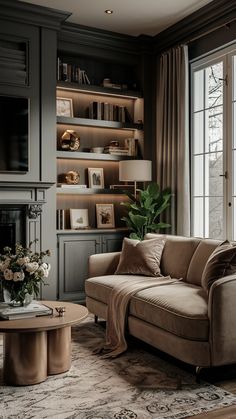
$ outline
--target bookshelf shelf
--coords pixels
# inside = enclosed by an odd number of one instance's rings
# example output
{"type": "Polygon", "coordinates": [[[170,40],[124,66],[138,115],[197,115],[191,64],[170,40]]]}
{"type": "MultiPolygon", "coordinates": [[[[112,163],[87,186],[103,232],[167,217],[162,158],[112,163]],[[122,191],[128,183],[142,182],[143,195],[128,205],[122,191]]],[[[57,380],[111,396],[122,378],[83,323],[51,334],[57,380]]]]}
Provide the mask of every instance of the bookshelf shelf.
{"type": "Polygon", "coordinates": [[[134,156],[130,156],[114,155],[107,153],[108,154],[102,153],[80,152],[60,151],[57,151],[56,155],[58,159],[73,159],[88,160],[109,161],[114,161],[127,160],[134,159],[134,156]]]}
{"type": "Polygon", "coordinates": [[[72,195],[70,194],[81,195],[103,195],[101,194],[108,195],[123,195],[125,194],[124,190],[118,189],[101,189],[87,188],[83,188],[72,186],[71,188],[69,187],[57,187],[57,194],[72,195]]]}
{"type": "Polygon", "coordinates": [[[61,90],[69,91],[86,92],[92,93],[100,95],[107,96],[122,97],[132,99],[142,98],[142,93],[139,91],[133,91],[124,89],[106,88],[101,86],[84,84],[72,83],[59,81],[57,85],[61,90]]]}
{"type": "Polygon", "coordinates": [[[142,130],[144,125],[140,124],[124,123],[116,121],[111,121],[94,119],[84,118],[74,117],[70,117],[58,116],[57,119],[57,124],[66,125],[82,126],[106,128],[116,129],[129,130],[142,130]]]}

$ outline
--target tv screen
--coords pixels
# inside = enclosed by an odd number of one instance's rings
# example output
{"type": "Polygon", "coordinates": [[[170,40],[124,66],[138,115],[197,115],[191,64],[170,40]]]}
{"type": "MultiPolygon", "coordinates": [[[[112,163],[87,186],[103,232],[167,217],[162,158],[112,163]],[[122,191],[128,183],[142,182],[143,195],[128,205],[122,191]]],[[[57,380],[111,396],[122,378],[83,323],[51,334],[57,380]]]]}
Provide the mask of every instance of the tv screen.
{"type": "Polygon", "coordinates": [[[0,172],[3,173],[7,172],[20,173],[25,173],[29,170],[28,155],[29,107],[29,99],[27,98],[4,96],[0,96],[0,172]]]}

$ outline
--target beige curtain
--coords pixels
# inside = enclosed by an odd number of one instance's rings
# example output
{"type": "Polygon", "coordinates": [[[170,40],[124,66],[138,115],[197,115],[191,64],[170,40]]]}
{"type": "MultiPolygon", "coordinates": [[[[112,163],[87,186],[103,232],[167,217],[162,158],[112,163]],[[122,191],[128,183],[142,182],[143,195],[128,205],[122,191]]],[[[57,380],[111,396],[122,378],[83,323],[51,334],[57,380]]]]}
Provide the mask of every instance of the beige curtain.
{"type": "Polygon", "coordinates": [[[186,46],[182,46],[170,50],[160,57],[159,66],[159,81],[157,89],[157,181],[160,185],[162,189],[166,187],[171,187],[173,196],[172,197],[171,209],[168,216],[170,222],[172,226],[171,231],[176,234],[190,236],[190,203],[189,158],[189,128],[188,121],[189,117],[188,94],[188,51],[186,46]]]}

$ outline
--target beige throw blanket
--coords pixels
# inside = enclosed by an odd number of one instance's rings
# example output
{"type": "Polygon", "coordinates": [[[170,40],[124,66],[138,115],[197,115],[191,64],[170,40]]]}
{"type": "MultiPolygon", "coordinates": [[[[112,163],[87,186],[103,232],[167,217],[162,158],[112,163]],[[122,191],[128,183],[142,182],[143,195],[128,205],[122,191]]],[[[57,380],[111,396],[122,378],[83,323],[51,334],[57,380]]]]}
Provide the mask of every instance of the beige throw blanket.
{"type": "Polygon", "coordinates": [[[126,279],[119,281],[112,290],[108,305],[106,329],[106,344],[102,349],[97,351],[103,353],[105,357],[116,357],[127,349],[127,345],[125,337],[125,331],[127,319],[127,310],[129,302],[132,296],[139,291],[148,288],[179,282],[178,280],[172,279],[168,276],[142,279],[144,278],[136,278],[131,281],[126,279]]]}

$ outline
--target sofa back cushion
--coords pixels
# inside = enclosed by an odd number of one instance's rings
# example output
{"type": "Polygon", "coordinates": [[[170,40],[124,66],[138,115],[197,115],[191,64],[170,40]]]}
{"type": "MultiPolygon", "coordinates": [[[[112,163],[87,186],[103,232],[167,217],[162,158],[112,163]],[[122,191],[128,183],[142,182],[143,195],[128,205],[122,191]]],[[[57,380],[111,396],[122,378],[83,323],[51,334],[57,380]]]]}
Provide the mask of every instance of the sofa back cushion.
{"type": "Polygon", "coordinates": [[[210,256],[203,271],[201,283],[203,288],[208,292],[211,286],[216,280],[225,276],[231,275],[236,273],[236,246],[226,240],[225,242],[221,243],[221,245],[216,247],[216,248],[210,256]]]}
{"type": "MultiPolygon", "coordinates": [[[[190,262],[196,249],[200,243],[201,239],[170,235],[164,235],[149,233],[145,237],[145,239],[150,239],[156,237],[164,237],[166,240],[161,259],[161,273],[165,276],[169,275],[173,278],[181,279],[186,280],[188,270],[190,262]]],[[[201,275],[200,277],[200,284],[201,282],[201,275]]]]}
{"type": "Polygon", "coordinates": [[[221,243],[221,241],[212,239],[201,239],[192,258],[188,269],[186,281],[189,283],[201,286],[201,282],[202,274],[209,257],[213,252],[217,246],[221,243]]]}

